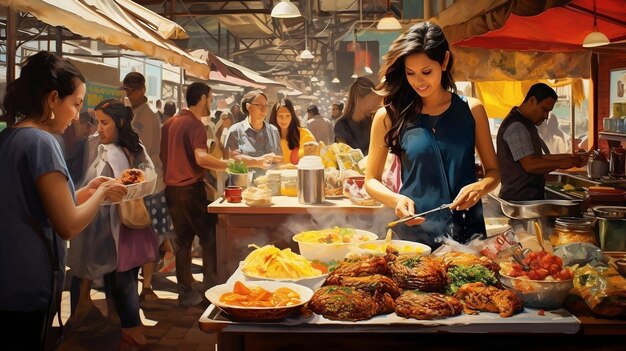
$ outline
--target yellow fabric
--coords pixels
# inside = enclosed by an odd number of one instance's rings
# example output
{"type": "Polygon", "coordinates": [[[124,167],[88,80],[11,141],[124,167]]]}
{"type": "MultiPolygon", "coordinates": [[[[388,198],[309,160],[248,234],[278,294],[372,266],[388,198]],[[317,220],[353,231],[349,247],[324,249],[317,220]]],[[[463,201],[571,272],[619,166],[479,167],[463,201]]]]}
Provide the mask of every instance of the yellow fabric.
{"type": "MultiPolygon", "coordinates": [[[[312,141],[316,141],[312,133],[308,129],[299,127],[300,135],[300,142],[298,156],[299,159],[304,156],[304,144],[312,141]]],[[[283,155],[283,161],[286,163],[292,163],[290,159],[291,151],[289,148],[287,139],[281,137],[281,147],[283,155]]]]}
{"type": "Polygon", "coordinates": [[[525,94],[522,87],[523,83],[518,81],[495,81],[491,82],[474,82],[478,99],[482,101],[489,118],[505,118],[514,106],[518,105],[523,101],[525,94]]]}
{"type": "Polygon", "coordinates": [[[572,79],[566,79],[550,80],[500,81],[494,81],[474,82],[476,90],[477,97],[484,105],[489,118],[502,118],[506,117],[512,108],[521,104],[531,86],[536,83],[541,82],[545,83],[554,88],[564,87],[570,85],[572,86],[572,96],[573,100],[577,106],[583,102],[585,97],[582,80],[578,78],[572,79]]]}

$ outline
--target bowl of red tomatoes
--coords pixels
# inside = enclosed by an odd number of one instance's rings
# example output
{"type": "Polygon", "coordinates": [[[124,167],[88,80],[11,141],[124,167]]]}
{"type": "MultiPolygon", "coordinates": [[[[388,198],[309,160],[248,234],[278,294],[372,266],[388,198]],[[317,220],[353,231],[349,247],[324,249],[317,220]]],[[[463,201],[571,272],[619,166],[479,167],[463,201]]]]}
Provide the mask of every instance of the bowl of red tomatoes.
{"type": "Polygon", "coordinates": [[[562,259],[558,256],[545,252],[542,251],[538,252],[531,252],[523,258],[522,262],[525,266],[516,262],[507,262],[501,263],[500,280],[503,286],[512,291],[517,295],[526,307],[537,308],[548,310],[560,308],[565,298],[573,287],[573,271],[567,267],[564,267],[562,259]]]}

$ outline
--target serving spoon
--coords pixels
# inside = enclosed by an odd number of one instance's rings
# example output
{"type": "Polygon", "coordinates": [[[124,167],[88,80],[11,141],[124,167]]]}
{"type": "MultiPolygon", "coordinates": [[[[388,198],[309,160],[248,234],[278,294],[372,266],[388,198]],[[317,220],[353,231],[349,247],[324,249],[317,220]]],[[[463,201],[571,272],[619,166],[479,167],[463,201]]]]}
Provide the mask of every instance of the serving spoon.
{"type": "Polygon", "coordinates": [[[387,226],[391,228],[395,226],[400,223],[403,223],[412,219],[419,217],[448,208],[451,204],[445,204],[433,209],[420,213],[405,217],[401,219],[395,221],[389,222],[387,226]]]}

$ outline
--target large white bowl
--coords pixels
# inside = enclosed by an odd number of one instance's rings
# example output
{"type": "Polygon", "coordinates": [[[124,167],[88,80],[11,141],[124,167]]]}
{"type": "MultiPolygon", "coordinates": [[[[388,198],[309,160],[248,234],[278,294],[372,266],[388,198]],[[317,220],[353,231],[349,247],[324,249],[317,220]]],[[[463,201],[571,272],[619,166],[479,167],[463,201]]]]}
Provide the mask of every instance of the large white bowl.
{"type": "MultiPolygon", "coordinates": [[[[345,243],[318,243],[306,242],[301,240],[301,233],[300,233],[293,236],[293,240],[298,243],[300,254],[309,260],[317,260],[324,263],[335,261],[341,262],[350,251],[351,247],[354,245],[364,241],[356,241],[345,243]]],[[[366,241],[370,241],[378,239],[378,237],[375,233],[358,229],[354,229],[355,233],[355,237],[364,237],[368,239],[366,241]]]]}
{"type": "Polygon", "coordinates": [[[247,273],[242,269],[242,273],[248,281],[260,281],[264,280],[266,281],[281,282],[294,283],[300,285],[306,286],[314,291],[320,288],[326,280],[328,273],[322,274],[318,276],[309,277],[305,277],[297,279],[287,278],[270,278],[247,273]]]}
{"type": "Polygon", "coordinates": [[[398,249],[399,254],[413,254],[418,253],[424,256],[431,254],[431,248],[427,245],[415,242],[403,240],[392,240],[388,243],[384,240],[376,240],[360,243],[353,246],[349,254],[350,255],[360,255],[364,254],[369,255],[382,256],[386,254],[386,248],[388,244],[398,249]]]}
{"type": "Polygon", "coordinates": [[[220,298],[223,294],[232,292],[234,287],[234,283],[228,283],[215,286],[206,291],[205,296],[212,304],[218,307],[231,316],[242,321],[273,321],[282,319],[301,309],[312,297],[313,291],[308,287],[294,283],[269,281],[257,281],[253,282],[245,282],[244,284],[249,287],[260,287],[271,292],[284,287],[288,288],[296,292],[300,295],[300,303],[295,305],[284,307],[252,307],[234,306],[226,304],[220,301],[220,298]]]}

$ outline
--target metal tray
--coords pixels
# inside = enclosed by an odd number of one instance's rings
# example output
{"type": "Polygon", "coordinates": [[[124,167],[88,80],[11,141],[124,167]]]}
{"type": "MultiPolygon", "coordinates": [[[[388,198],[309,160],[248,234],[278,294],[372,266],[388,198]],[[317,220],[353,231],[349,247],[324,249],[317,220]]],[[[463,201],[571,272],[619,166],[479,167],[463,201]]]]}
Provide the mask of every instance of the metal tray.
{"type": "Polygon", "coordinates": [[[547,217],[580,217],[582,208],[581,201],[571,200],[545,200],[523,201],[507,201],[500,198],[491,192],[489,195],[500,203],[503,214],[508,217],[514,219],[529,219],[547,217]]]}

